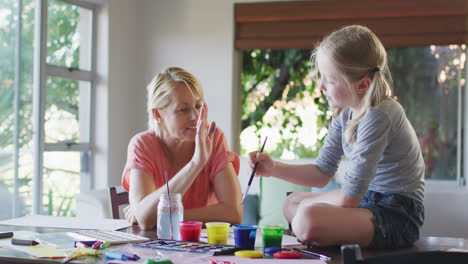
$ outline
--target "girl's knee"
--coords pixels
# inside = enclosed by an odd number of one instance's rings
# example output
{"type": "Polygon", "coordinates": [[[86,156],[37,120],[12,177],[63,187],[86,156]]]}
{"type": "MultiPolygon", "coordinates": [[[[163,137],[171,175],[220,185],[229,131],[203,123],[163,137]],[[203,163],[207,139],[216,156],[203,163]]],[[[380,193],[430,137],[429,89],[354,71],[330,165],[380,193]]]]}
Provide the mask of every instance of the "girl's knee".
{"type": "Polygon", "coordinates": [[[285,201],[283,205],[283,214],[288,221],[289,222],[293,220],[291,219],[295,216],[297,208],[300,204],[303,199],[302,194],[303,193],[292,193],[287,196],[285,201]]]}
{"type": "Polygon", "coordinates": [[[325,228],[329,221],[327,220],[324,208],[328,205],[322,204],[313,204],[315,205],[304,207],[299,207],[292,223],[292,228],[298,239],[302,241],[312,241],[318,243],[323,240],[323,236],[326,235],[323,231],[328,229],[325,228]]]}

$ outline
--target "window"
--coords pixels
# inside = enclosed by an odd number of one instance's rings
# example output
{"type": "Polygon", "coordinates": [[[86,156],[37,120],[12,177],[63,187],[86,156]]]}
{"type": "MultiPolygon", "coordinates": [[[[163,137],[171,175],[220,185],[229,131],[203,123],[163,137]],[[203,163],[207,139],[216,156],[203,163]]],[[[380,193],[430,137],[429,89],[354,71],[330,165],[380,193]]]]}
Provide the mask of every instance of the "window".
{"type": "Polygon", "coordinates": [[[93,148],[92,119],[94,76],[93,49],[93,35],[95,6],[85,2],[50,0],[35,1],[31,0],[0,0],[0,31],[5,40],[0,47],[1,54],[5,57],[0,64],[0,82],[7,85],[0,85],[0,126],[5,133],[0,134],[0,184],[1,192],[10,207],[0,214],[0,218],[10,218],[32,213],[73,216],[75,212],[74,195],[82,190],[90,190],[93,148]]]}
{"type": "Polygon", "coordinates": [[[416,131],[426,166],[425,179],[442,180],[460,180],[462,164],[461,156],[462,146],[461,134],[462,106],[465,103],[462,96],[462,89],[465,85],[466,45],[449,45],[447,46],[436,46],[397,48],[387,49],[394,83],[393,90],[393,95],[403,106],[409,119],[416,131]]]}

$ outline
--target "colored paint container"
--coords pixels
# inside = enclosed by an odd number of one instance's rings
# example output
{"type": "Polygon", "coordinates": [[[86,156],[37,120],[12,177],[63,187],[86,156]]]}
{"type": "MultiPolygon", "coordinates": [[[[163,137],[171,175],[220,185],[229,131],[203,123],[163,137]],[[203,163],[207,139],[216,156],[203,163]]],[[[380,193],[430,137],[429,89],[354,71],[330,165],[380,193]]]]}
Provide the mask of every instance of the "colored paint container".
{"type": "Polygon", "coordinates": [[[206,225],[208,237],[208,243],[211,244],[219,244],[226,245],[227,243],[228,234],[230,223],[222,222],[207,222],[206,225]]]}
{"type": "Polygon", "coordinates": [[[255,242],[257,226],[255,225],[235,225],[233,226],[235,242],[235,246],[244,249],[248,249],[253,250],[255,246],[255,242]]]}
{"type": "Polygon", "coordinates": [[[181,221],[177,224],[179,225],[180,236],[180,240],[184,241],[199,242],[200,240],[200,233],[203,223],[199,221],[181,221]]]}
{"type": "Polygon", "coordinates": [[[284,227],[279,225],[266,225],[261,227],[262,234],[263,246],[264,248],[269,247],[281,247],[282,243],[282,238],[284,230],[284,227]]]}

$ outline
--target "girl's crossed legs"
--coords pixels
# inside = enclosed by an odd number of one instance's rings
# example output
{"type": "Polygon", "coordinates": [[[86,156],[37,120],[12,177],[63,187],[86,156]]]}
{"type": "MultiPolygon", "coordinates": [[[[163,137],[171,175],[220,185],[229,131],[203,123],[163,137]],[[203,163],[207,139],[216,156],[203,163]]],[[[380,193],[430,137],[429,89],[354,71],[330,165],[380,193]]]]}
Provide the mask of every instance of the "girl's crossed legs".
{"type": "Polygon", "coordinates": [[[322,246],[348,244],[358,244],[363,247],[368,246],[372,241],[374,234],[373,214],[370,210],[363,208],[346,208],[327,203],[323,200],[329,200],[333,201],[333,196],[337,193],[335,191],[327,193],[293,193],[289,195],[285,203],[283,210],[285,217],[291,224],[292,229],[298,240],[305,244],[318,245],[322,246]]]}
{"type": "Polygon", "coordinates": [[[292,228],[298,240],[306,244],[312,244],[324,246],[331,245],[358,244],[362,247],[385,248],[397,248],[411,246],[419,237],[420,229],[424,221],[424,207],[420,202],[398,194],[390,194],[368,191],[362,200],[359,208],[345,208],[336,205],[341,191],[337,190],[326,193],[292,193],[287,199],[283,209],[285,217],[292,224],[292,228]]]}

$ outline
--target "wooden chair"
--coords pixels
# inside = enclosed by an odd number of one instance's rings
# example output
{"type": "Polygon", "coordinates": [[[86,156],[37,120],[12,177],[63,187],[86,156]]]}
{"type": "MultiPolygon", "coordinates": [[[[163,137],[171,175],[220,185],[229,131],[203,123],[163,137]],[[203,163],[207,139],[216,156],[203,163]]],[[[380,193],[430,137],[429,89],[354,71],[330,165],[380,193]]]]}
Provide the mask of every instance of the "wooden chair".
{"type": "Polygon", "coordinates": [[[129,195],[126,191],[118,193],[116,187],[109,187],[109,201],[111,212],[112,218],[115,219],[120,219],[119,206],[127,204],[129,204],[129,195]]]}

